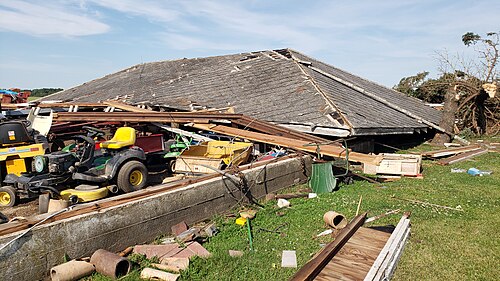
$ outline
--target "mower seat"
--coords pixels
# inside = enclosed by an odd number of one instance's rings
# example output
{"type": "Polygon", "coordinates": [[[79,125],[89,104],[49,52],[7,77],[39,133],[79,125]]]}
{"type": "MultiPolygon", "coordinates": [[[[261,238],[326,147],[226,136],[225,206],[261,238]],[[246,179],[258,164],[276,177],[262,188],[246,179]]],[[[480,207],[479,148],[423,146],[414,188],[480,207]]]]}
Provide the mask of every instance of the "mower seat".
{"type": "Polygon", "coordinates": [[[134,128],[128,127],[121,127],[116,130],[116,131],[112,139],[101,143],[101,147],[107,149],[119,149],[130,146],[134,145],[136,140],[136,133],[134,128]]]}

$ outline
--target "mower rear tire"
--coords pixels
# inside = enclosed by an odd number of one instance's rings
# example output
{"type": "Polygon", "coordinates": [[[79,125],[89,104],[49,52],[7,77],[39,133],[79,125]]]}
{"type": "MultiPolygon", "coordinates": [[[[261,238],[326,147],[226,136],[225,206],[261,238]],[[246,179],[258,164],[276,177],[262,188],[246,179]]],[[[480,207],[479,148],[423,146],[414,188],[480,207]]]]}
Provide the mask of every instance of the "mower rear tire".
{"type": "Polygon", "coordinates": [[[0,206],[3,207],[11,207],[16,205],[19,199],[15,188],[11,186],[5,186],[0,188],[0,206]]]}
{"type": "Polygon", "coordinates": [[[147,183],[148,172],[146,167],[143,163],[133,160],[135,161],[130,161],[126,163],[121,167],[119,171],[116,179],[118,188],[126,193],[136,191],[142,189],[146,187],[147,183]]]}

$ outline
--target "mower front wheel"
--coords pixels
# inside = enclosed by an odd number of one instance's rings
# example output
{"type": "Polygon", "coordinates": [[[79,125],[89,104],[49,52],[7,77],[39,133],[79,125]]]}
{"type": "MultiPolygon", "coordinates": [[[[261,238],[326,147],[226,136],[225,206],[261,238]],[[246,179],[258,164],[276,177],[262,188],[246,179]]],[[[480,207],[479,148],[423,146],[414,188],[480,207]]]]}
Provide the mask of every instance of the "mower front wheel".
{"type": "Polygon", "coordinates": [[[5,186],[0,188],[0,206],[3,207],[10,207],[15,206],[18,200],[18,198],[17,193],[15,188],[11,186],[5,186]]]}
{"type": "Polygon", "coordinates": [[[148,172],[146,166],[142,163],[138,161],[129,161],[122,166],[119,171],[117,177],[117,185],[122,191],[126,193],[138,190],[145,188],[147,184],[147,180],[148,172]]]}

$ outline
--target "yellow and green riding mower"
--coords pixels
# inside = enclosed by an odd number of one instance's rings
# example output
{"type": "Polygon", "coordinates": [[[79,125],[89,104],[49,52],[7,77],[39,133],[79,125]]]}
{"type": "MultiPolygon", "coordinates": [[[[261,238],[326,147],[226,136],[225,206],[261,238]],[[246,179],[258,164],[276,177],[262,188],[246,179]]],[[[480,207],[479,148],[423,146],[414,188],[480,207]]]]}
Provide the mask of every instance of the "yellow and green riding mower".
{"type": "Polygon", "coordinates": [[[30,173],[23,173],[19,176],[15,174],[8,174],[3,182],[4,186],[0,189],[10,194],[14,194],[12,206],[19,195],[30,198],[34,198],[48,192],[51,197],[61,198],[72,201],[72,203],[92,201],[107,196],[108,191],[115,192],[121,191],[130,192],[146,187],[148,172],[144,163],[146,159],[144,151],[135,145],[136,133],[134,129],[129,127],[119,127],[111,140],[100,143],[100,148],[96,151],[96,144],[92,136],[96,133],[105,133],[98,129],[90,127],[83,127],[90,133],[86,136],[82,135],[73,136],[74,143],[67,146],[63,150],[44,155],[36,156],[33,161],[34,171],[30,173]]]}
{"type": "MultiPolygon", "coordinates": [[[[32,165],[34,157],[45,154],[48,149],[48,144],[46,138],[35,130],[29,128],[31,123],[26,120],[16,120],[12,121],[6,121],[0,122],[0,182],[2,182],[8,174],[13,174],[19,176],[23,173],[32,172],[32,165]]],[[[0,206],[14,206],[17,196],[15,188],[7,187],[0,187],[0,206]]]]}

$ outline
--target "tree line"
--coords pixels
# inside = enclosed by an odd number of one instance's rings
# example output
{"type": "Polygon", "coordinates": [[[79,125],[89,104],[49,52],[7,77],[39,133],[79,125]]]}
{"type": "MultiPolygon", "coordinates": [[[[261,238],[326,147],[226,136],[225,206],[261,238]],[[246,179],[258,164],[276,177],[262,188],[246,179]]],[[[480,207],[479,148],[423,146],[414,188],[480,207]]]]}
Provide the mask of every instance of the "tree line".
{"type": "Polygon", "coordinates": [[[43,97],[54,93],[59,92],[63,90],[62,88],[39,88],[37,89],[31,89],[31,96],[36,97],[43,97]]]}

